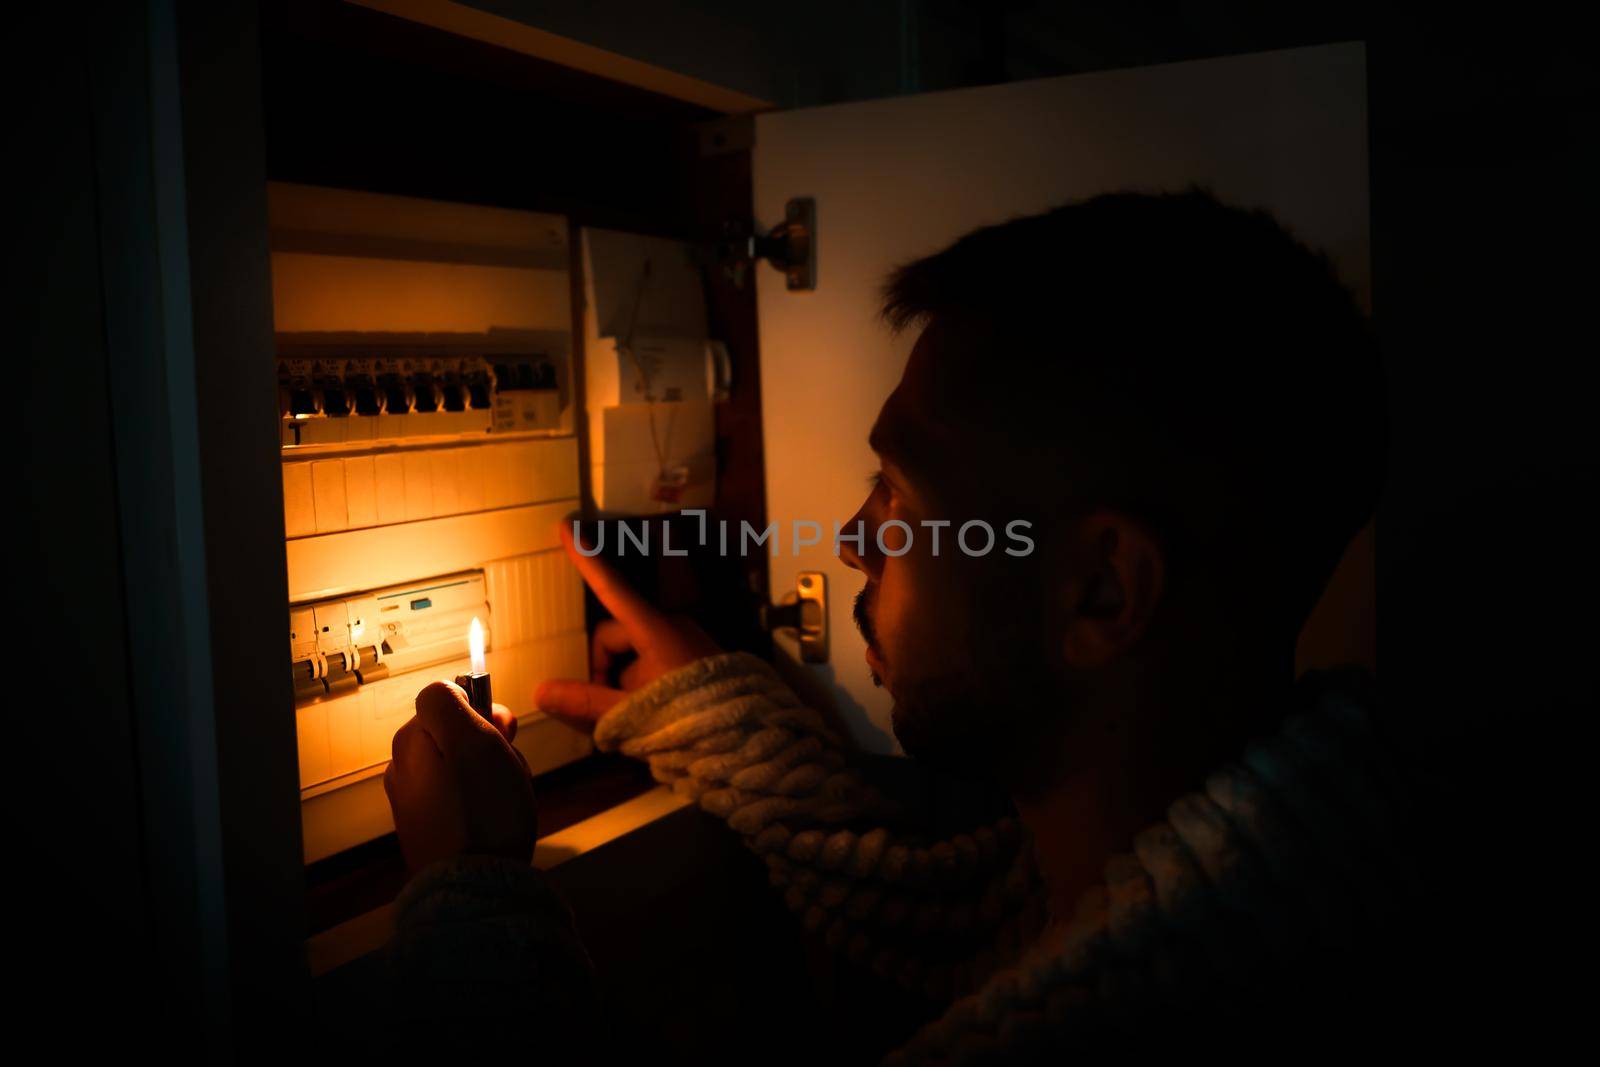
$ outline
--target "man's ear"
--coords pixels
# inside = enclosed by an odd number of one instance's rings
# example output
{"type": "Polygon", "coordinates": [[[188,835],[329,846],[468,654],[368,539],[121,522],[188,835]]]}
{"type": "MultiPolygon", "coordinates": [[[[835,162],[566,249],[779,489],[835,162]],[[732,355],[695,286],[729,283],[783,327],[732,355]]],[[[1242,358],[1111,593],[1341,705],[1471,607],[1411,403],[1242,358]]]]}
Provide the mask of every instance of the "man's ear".
{"type": "Polygon", "coordinates": [[[1138,643],[1148,628],[1162,594],[1164,582],[1164,556],[1157,541],[1144,526],[1117,512],[1097,511],[1081,521],[1078,529],[1081,566],[1067,593],[1072,599],[1062,647],[1067,666],[1082,668],[1100,667],[1118,658],[1138,643]]]}

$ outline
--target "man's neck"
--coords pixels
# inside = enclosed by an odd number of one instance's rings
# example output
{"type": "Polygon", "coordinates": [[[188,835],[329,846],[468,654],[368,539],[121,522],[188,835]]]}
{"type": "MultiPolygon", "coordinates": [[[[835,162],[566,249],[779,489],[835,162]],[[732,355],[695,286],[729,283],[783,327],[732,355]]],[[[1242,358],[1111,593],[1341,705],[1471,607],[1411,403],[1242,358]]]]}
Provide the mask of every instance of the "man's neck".
{"type": "Polygon", "coordinates": [[[1072,726],[1051,743],[1053,768],[1011,792],[1019,815],[1031,832],[1042,877],[1048,889],[1051,920],[1068,919],[1084,891],[1103,880],[1106,861],[1130,848],[1135,834],[1164,816],[1173,799],[1199,786],[1208,772],[1237,754],[1249,739],[1269,730],[1286,706],[1290,681],[1283,671],[1258,669],[1196,673],[1163,672],[1160,686],[1148,684],[1149,673],[1135,669],[1090,705],[1071,709],[1072,726]]]}

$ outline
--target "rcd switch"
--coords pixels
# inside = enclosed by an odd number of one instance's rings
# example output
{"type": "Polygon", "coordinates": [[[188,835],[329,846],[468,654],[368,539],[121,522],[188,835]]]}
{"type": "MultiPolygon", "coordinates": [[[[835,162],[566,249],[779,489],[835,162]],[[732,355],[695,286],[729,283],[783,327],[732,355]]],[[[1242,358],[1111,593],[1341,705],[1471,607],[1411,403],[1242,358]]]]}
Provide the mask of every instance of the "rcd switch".
{"type": "Polygon", "coordinates": [[[472,571],[376,590],[354,596],[292,606],[289,611],[291,666],[297,703],[340,694],[378,679],[466,656],[469,631],[473,617],[488,627],[491,618],[482,571],[472,571]]]}

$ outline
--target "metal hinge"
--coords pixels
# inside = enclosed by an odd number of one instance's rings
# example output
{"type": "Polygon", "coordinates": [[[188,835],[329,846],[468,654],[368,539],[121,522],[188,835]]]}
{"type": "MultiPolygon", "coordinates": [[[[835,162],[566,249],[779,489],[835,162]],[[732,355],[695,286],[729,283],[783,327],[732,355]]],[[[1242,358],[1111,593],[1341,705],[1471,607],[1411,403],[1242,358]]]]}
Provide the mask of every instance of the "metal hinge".
{"type": "Polygon", "coordinates": [[[741,218],[725,223],[719,247],[719,259],[736,285],[742,286],[749,265],[763,258],[785,274],[787,287],[791,291],[812,290],[816,289],[816,205],[812,197],[790,199],[786,205],[785,220],[761,235],[755,223],[741,218]]]}
{"type": "Polygon", "coordinates": [[[793,630],[798,638],[802,661],[809,663],[822,663],[828,660],[828,650],[826,577],[821,571],[802,571],[797,575],[795,592],[784,596],[777,605],[763,604],[761,611],[761,625],[768,631],[793,630]]]}

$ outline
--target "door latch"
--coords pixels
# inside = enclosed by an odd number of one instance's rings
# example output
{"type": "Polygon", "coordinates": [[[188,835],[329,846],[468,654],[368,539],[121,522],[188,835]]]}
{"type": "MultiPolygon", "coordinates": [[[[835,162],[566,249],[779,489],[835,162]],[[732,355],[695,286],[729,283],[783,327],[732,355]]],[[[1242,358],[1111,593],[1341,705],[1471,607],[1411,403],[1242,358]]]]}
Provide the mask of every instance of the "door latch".
{"type": "Polygon", "coordinates": [[[761,235],[753,222],[742,219],[731,220],[724,225],[718,252],[725,269],[736,285],[742,286],[747,268],[755,261],[764,259],[786,275],[786,288],[791,291],[812,290],[816,289],[816,208],[814,198],[802,197],[787,201],[785,220],[761,235]]]}
{"type": "Polygon", "coordinates": [[[796,575],[796,592],[784,595],[778,604],[763,604],[761,611],[761,624],[766,631],[793,630],[798,638],[802,661],[809,663],[822,663],[828,660],[826,576],[820,571],[803,571],[796,575]]]}

